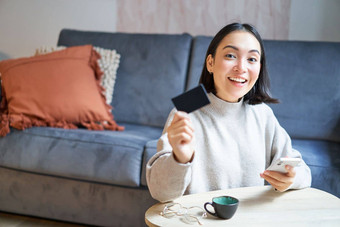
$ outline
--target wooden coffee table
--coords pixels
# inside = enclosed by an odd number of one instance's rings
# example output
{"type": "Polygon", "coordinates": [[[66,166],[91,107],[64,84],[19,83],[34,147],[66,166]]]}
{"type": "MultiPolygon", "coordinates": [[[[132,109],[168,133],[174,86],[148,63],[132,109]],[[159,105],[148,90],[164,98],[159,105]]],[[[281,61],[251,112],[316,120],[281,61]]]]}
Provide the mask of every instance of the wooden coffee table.
{"type": "MultiPolygon", "coordinates": [[[[282,193],[274,191],[271,186],[260,186],[258,187],[248,187],[208,192],[183,196],[173,201],[181,204],[186,207],[195,206],[199,206],[203,208],[205,202],[211,202],[213,197],[224,195],[228,195],[238,198],[240,202],[239,206],[234,216],[228,220],[223,220],[215,217],[208,214],[207,218],[203,219],[204,226],[290,226],[340,226],[340,199],[332,194],[313,188],[308,188],[300,190],[292,190],[282,193]]],[[[161,216],[160,213],[166,204],[158,203],[149,208],[146,212],[145,217],[146,224],[149,226],[199,226],[198,223],[190,224],[185,223],[181,217],[175,216],[168,218],[161,216]]]]}

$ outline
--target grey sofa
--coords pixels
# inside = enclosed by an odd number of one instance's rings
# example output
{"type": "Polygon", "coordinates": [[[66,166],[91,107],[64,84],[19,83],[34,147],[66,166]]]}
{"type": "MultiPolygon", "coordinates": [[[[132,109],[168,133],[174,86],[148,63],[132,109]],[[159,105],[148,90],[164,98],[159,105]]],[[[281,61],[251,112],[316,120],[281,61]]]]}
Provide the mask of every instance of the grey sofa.
{"type": "MultiPolygon", "coordinates": [[[[109,33],[63,29],[60,34],[58,45],[70,46],[87,44],[116,50],[121,56],[112,104],[115,120],[121,125],[125,126],[125,131],[91,131],[83,129],[71,130],[43,127],[36,127],[21,131],[12,129],[10,134],[0,140],[0,211],[10,212],[78,223],[103,226],[144,226],[144,214],[148,207],[157,202],[150,197],[145,178],[145,164],[156,151],[156,144],[168,114],[172,108],[171,98],[197,85],[204,60],[204,56],[211,37],[193,37],[187,34],[177,35],[109,33]]],[[[271,78],[273,96],[281,100],[281,104],[271,105],[277,118],[293,139],[293,146],[301,152],[307,164],[311,167],[313,178],[312,186],[329,192],[339,197],[340,191],[340,43],[277,41],[266,40],[265,45],[269,70],[271,78]]]]}

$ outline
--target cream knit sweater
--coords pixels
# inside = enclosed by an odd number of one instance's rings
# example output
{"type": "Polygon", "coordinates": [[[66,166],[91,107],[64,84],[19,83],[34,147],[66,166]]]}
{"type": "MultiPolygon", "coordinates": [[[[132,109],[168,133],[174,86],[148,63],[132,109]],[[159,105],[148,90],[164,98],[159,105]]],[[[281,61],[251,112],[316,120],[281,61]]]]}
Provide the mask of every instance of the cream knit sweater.
{"type": "MultiPolygon", "coordinates": [[[[147,181],[150,192],[153,198],[162,202],[170,201],[183,195],[208,191],[239,187],[264,185],[264,180],[259,176],[270,164],[275,159],[286,156],[293,157],[301,157],[300,153],[292,148],[290,138],[284,129],[280,126],[271,109],[266,104],[250,105],[242,101],[235,103],[228,103],[209,93],[211,104],[189,114],[194,128],[194,143],[195,151],[194,158],[191,163],[183,164],[176,162],[172,153],[172,148],[168,141],[166,130],[170,124],[176,111],[174,108],[169,115],[162,135],[157,144],[157,153],[147,162],[147,181]]],[[[297,173],[292,188],[297,189],[311,186],[311,174],[308,166],[303,162],[295,169],[297,173]]]]}

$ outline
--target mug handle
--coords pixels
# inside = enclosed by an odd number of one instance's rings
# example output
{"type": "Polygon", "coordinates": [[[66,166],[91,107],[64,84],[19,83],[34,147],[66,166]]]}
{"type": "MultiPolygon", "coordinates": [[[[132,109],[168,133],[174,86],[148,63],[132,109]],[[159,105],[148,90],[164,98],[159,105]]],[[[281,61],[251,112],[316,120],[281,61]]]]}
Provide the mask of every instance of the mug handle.
{"type": "Polygon", "coordinates": [[[207,208],[207,205],[210,205],[214,208],[212,204],[213,203],[207,202],[204,204],[204,209],[210,214],[214,216],[217,216],[216,212],[214,213],[210,212],[207,208]]]}

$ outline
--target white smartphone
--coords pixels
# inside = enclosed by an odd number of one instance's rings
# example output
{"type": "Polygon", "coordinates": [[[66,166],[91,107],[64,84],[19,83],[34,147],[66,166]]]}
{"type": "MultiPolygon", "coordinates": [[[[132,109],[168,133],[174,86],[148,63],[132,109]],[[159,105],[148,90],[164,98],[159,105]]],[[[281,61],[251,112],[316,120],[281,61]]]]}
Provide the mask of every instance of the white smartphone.
{"type": "Polygon", "coordinates": [[[295,167],[299,165],[301,161],[301,159],[299,158],[280,158],[272,162],[272,164],[265,170],[276,171],[283,173],[287,173],[287,170],[285,168],[286,165],[291,165],[289,166],[295,167]]]}

